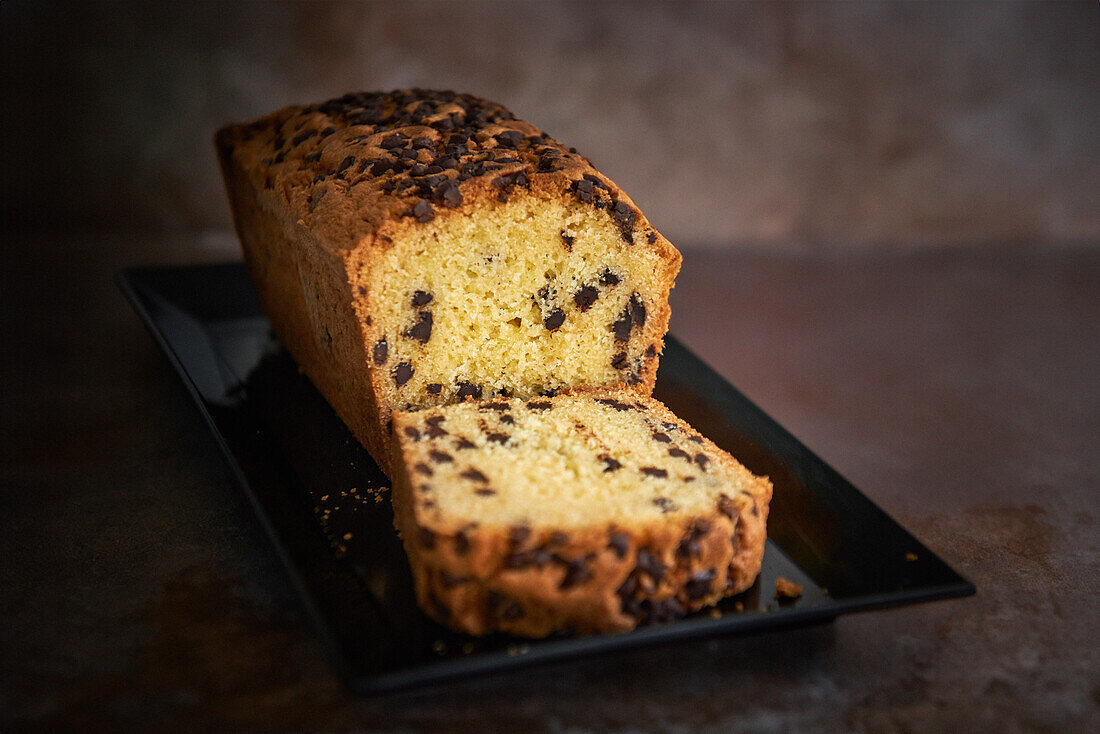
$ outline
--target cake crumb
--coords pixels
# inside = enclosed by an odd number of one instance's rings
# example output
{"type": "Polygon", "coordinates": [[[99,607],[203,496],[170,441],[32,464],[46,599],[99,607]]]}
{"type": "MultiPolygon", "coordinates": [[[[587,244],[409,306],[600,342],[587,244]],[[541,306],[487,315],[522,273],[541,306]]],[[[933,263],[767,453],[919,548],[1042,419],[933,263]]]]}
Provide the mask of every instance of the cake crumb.
{"type": "Polygon", "coordinates": [[[793,600],[801,597],[803,591],[803,587],[782,577],[776,578],[776,590],[775,599],[781,601],[793,600]]]}
{"type": "Polygon", "coordinates": [[[906,552],[904,555],[904,560],[907,562],[915,562],[918,558],[916,554],[912,552],[906,552]]]}
{"type": "Polygon", "coordinates": [[[717,608],[713,608],[708,611],[708,615],[713,619],[720,619],[722,616],[722,612],[717,608]]]}
{"type": "Polygon", "coordinates": [[[734,604],[734,611],[738,613],[744,612],[745,608],[743,602],[737,600],[734,604]]]}

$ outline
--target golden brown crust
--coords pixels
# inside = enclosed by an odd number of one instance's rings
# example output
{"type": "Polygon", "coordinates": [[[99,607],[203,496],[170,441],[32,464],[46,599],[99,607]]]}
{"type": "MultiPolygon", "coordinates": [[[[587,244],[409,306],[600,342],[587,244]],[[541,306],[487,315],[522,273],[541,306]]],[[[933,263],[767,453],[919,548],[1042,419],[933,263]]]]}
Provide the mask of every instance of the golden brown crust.
{"type": "MultiPolygon", "coordinates": [[[[668,621],[750,588],[759,573],[766,537],[766,524],[772,489],[769,479],[755,476],[747,488],[721,496],[709,513],[673,514],[652,520],[577,528],[476,526],[425,511],[426,504],[409,472],[416,460],[412,443],[394,442],[393,499],[396,523],[408,554],[421,607],[438,622],[475,636],[497,631],[528,637],[541,637],[557,632],[584,634],[625,631],[648,621],[668,621]]],[[[698,439],[701,448],[739,474],[743,467],[652,398],[628,398],[639,401],[660,420],[675,422],[682,430],[698,439]]],[[[401,430],[417,421],[415,413],[395,413],[395,430],[401,430]]],[[[624,399],[624,391],[588,390],[590,394],[624,399]]]]}
{"type": "Polygon", "coordinates": [[[374,366],[367,350],[383,335],[370,320],[370,273],[382,254],[410,230],[438,217],[474,212],[512,198],[533,197],[543,200],[571,197],[606,213],[632,247],[652,249],[666,264],[662,289],[642,333],[654,349],[633,379],[639,395],[651,393],[670,313],[667,298],[680,264],[680,253],[648,223],[626,194],[577,153],[499,105],[469,95],[415,89],[385,93],[358,93],[316,105],[289,107],[246,124],[228,126],[217,133],[216,142],[245,258],[272,326],[301,367],[384,470],[390,471],[390,372],[374,366]]]}

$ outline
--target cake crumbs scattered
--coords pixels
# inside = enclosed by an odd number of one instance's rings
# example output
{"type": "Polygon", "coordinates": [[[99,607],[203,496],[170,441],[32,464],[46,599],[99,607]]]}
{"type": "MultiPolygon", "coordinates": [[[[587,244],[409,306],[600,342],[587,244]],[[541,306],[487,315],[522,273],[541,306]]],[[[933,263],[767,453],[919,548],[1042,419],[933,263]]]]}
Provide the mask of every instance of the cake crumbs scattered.
{"type": "Polygon", "coordinates": [[[916,554],[912,552],[906,552],[903,559],[907,562],[915,562],[918,558],[916,554]]]}
{"type": "Polygon", "coordinates": [[[775,599],[782,602],[796,599],[802,596],[803,588],[800,584],[790,581],[781,576],[776,579],[776,588],[775,599]]]}

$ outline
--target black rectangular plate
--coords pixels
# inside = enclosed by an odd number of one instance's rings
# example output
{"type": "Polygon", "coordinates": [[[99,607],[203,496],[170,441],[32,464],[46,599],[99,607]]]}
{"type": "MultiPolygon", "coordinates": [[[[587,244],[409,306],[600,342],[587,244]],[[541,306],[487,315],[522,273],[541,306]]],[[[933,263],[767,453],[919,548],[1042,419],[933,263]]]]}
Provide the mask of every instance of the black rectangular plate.
{"type": "Polygon", "coordinates": [[[753,588],[720,604],[717,612],[703,612],[675,622],[648,625],[624,634],[528,641],[501,635],[478,639],[451,632],[422,615],[415,602],[410,571],[393,525],[386,478],[272,336],[243,265],[221,265],[132,269],[119,273],[118,283],[195,399],[279,555],[334,666],[353,691],[373,693],[552,660],[678,640],[830,620],[843,613],[974,594],[975,589],[850,484],[672,337],[668,337],[654,396],[758,474],[767,474],[775,485],[762,572],[753,588]],[[777,576],[802,584],[803,596],[793,603],[779,604],[772,600],[777,576]]]}

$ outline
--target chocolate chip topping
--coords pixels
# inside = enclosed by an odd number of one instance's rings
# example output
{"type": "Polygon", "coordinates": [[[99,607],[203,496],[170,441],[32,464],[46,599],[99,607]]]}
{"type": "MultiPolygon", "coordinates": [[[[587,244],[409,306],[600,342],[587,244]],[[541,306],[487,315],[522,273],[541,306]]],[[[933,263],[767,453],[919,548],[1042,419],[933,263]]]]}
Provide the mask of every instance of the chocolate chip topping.
{"type": "Polygon", "coordinates": [[[422,290],[417,290],[412,294],[411,302],[413,307],[422,307],[432,302],[434,298],[433,294],[422,290]]]}
{"type": "Polygon", "coordinates": [[[634,244],[633,234],[633,230],[635,219],[635,212],[633,208],[625,202],[617,199],[610,208],[609,211],[619,228],[623,239],[629,244],[634,244]]]}
{"type": "Polygon", "coordinates": [[[420,199],[411,209],[412,216],[416,218],[417,222],[424,223],[431,221],[435,217],[434,209],[429,201],[425,199],[420,199]]]}
{"type": "Polygon", "coordinates": [[[388,354],[388,345],[385,339],[380,340],[374,345],[372,353],[374,364],[378,366],[384,365],[387,360],[388,354]]]}
{"type": "Polygon", "coordinates": [[[560,308],[554,308],[544,320],[544,326],[547,330],[554,331],[560,328],[564,322],[566,317],[564,311],[560,308]]]}
{"type": "Polygon", "coordinates": [[[573,300],[576,305],[582,312],[586,311],[598,300],[599,292],[595,287],[589,286],[584,286],[573,295],[573,300]]]}
{"type": "Polygon", "coordinates": [[[398,387],[402,386],[410,380],[414,372],[413,367],[407,362],[402,362],[395,367],[394,372],[394,381],[398,387]]]}
{"type": "Polygon", "coordinates": [[[418,318],[415,324],[403,333],[404,336],[418,341],[422,344],[426,344],[430,340],[433,323],[433,314],[429,311],[418,313],[418,318]]]}

